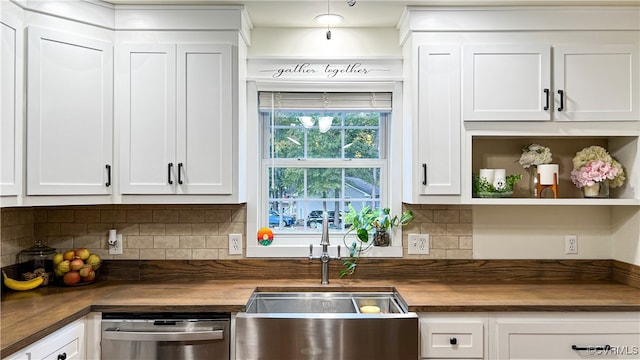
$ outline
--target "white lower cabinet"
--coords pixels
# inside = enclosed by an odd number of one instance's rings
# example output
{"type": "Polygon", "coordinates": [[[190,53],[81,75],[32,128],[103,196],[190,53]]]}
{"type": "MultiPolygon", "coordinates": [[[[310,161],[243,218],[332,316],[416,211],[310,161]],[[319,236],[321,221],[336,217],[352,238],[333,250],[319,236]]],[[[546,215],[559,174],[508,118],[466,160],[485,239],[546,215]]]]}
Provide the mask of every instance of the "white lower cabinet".
{"type": "Polygon", "coordinates": [[[85,318],[81,318],[67,325],[59,330],[36,342],[4,359],[7,360],[22,360],[26,359],[33,360],[39,359],[64,360],[70,360],[74,359],[81,360],[87,359],[85,351],[85,318]]]}
{"type": "Polygon", "coordinates": [[[501,360],[586,359],[640,359],[640,312],[510,312],[508,313],[420,313],[420,355],[422,359],[492,359],[501,360]]]}
{"type": "Polygon", "coordinates": [[[490,352],[490,359],[585,359],[640,359],[640,313],[532,313],[530,314],[510,314],[492,315],[490,324],[493,347],[490,352]]]}
{"type": "Polygon", "coordinates": [[[420,315],[420,356],[424,359],[486,359],[488,350],[487,337],[488,316],[486,313],[480,314],[458,313],[424,313],[420,315]]]}

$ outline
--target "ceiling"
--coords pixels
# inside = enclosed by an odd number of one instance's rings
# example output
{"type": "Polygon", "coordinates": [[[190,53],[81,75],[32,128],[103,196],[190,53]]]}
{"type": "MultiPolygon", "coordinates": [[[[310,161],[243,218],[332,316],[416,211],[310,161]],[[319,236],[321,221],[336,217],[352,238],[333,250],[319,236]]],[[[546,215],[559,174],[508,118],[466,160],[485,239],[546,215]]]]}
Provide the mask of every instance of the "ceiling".
{"type": "MultiPolygon", "coordinates": [[[[606,5],[640,5],[640,0],[424,0],[420,1],[402,0],[360,0],[352,7],[348,6],[346,0],[329,0],[330,11],[341,15],[345,18],[342,23],[333,27],[396,27],[404,8],[409,5],[432,6],[534,6],[606,5]]],[[[220,5],[245,5],[252,22],[254,28],[277,27],[322,27],[326,25],[317,24],[314,20],[316,16],[327,12],[328,0],[283,0],[279,1],[259,0],[102,0],[114,4],[177,4],[220,5]]]]}

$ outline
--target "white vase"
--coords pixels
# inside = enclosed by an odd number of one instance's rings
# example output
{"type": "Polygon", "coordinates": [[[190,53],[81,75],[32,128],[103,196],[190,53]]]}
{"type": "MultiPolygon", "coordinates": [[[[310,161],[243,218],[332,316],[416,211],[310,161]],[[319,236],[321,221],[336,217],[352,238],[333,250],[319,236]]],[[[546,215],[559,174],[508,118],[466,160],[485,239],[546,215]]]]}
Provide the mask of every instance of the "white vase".
{"type": "Polygon", "coordinates": [[[581,189],[583,189],[583,193],[585,198],[609,198],[609,186],[608,182],[600,182],[590,186],[585,186],[581,189]]]}

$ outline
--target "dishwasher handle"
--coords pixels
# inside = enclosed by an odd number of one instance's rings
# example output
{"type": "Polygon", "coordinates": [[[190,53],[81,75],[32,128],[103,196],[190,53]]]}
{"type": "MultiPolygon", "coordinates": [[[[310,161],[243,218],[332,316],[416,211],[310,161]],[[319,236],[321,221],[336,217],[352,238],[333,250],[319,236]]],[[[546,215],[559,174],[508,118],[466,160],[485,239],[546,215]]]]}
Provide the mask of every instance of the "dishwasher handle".
{"type": "Polygon", "coordinates": [[[115,329],[107,329],[103,331],[103,339],[112,340],[137,341],[190,341],[213,340],[220,340],[224,338],[224,330],[203,331],[181,332],[154,332],[122,331],[115,329]]]}

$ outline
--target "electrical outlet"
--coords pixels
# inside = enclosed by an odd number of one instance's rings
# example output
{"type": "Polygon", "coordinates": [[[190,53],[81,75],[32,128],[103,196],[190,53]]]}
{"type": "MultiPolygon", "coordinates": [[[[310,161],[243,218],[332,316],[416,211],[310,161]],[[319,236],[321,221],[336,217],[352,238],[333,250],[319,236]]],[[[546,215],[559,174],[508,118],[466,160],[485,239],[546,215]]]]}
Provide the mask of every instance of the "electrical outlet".
{"type": "Polygon", "coordinates": [[[242,255],[242,234],[230,234],[228,235],[229,245],[229,252],[228,250],[229,255],[242,255]]]}
{"type": "Polygon", "coordinates": [[[568,234],[570,235],[565,235],[565,254],[578,254],[578,244],[577,235],[573,234],[568,234]]]}
{"type": "Polygon", "coordinates": [[[408,254],[429,254],[429,234],[408,234],[408,254]]]}
{"type": "Polygon", "coordinates": [[[123,245],[122,234],[116,234],[114,238],[109,240],[108,247],[109,245],[109,254],[112,255],[122,255],[123,253],[123,245]]]}

